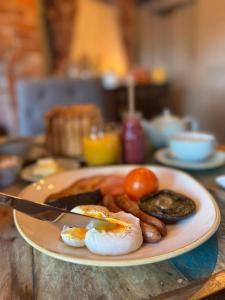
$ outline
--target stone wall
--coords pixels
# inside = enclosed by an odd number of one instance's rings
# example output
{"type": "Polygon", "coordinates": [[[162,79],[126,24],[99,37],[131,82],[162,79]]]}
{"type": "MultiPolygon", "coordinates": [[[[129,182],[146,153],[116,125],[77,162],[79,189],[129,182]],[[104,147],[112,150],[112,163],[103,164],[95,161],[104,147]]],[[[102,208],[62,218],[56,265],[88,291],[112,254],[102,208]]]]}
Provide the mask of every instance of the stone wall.
{"type": "Polygon", "coordinates": [[[8,0],[6,1],[0,1],[0,61],[4,60],[5,63],[10,65],[10,70],[14,76],[34,75],[42,75],[46,70],[46,66],[44,56],[45,48],[44,37],[44,33],[42,21],[41,4],[39,0],[8,0]]]}
{"type": "Polygon", "coordinates": [[[52,58],[52,72],[56,74],[64,74],[67,67],[68,59],[69,52],[71,44],[73,28],[73,22],[75,14],[77,10],[77,0],[45,0],[45,10],[47,29],[50,46],[51,50],[52,58]]]}
{"type": "MultiPolygon", "coordinates": [[[[10,132],[16,134],[17,123],[16,118],[16,104],[14,90],[16,80],[23,78],[27,78],[42,77],[48,74],[60,75],[64,75],[73,53],[74,45],[79,44],[79,37],[76,31],[79,26],[78,21],[82,12],[82,6],[89,0],[0,0],[0,111],[0,125],[6,123],[10,132]],[[14,122],[10,122],[13,118],[14,122]]],[[[81,34],[81,41],[87,40],[89,29],[93,27],[98,20],[100,28],[105,26],[102,19],[105,18],[105,11],[113,14],[111,27],[103,29],[104,37],[116,35],[120,41],[120,45],[109,38],[108,48],[103,50],[103,35],[99,43],[102,50],[102,56],[98,59],[103,60],[105,55],[108,64],[110,56],[115,57],[116,67],[124,69],[130,64],[135,55],[133,35],[134,35],[135,7],[135,0],[118,0],[114,2],[100,1],[90,1],[93,7],[98,7],[103,12],[103,16],[99,21],[91,10],[90,13],[90,18],[87,19],[87,26],[81,34]],[[110,29],[112,27],[117,27],[116,30],[110,29]],[[116,48],[121,48],[118,52],[116,48]]],[[[85,48],[93,52],[89,44],[85,48]]],[[[95,40],[93,48],[97,44],[95,40]]],[[[81,56],[86,54],[81,52],[81,56]]],[[[86,14],[86,7],[84,13],[86,14]]]]}
{"type": "MultiPolygon", "coordinates": [[[[0,78],[7,83],[4,90],[4,99],[8,99],[7,101],[0,97],[1,107],[1,114],[4,115],[4,111],[9,111],[9,105],[11,108],[12,119],[16,119],[16,109],[14,91],[14,84],[17,79],[27,77],[36,77],[43,76],[47,71],[47,44],[45,38],[45,31],[43,27],[42,16],[42,9],[40,1],[36,0],[5,0],[0,2],[0,57],[1,71],[0,78]]],[[[10,131],[15,134],[16,122],[14,122],[15,127],[12,124],[8,125],[10,131]]]]}

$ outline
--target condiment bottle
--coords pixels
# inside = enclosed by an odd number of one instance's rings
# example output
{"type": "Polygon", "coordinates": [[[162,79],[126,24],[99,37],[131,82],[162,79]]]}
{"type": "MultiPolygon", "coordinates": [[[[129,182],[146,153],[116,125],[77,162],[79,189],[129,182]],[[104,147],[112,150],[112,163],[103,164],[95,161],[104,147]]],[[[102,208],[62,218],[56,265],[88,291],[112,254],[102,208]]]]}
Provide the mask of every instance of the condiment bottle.
{"type": "Polygon", "coordinates": [[[123,162],[126,163],[143,163],[145,160],[145,138],[143,129],[141,125],[141,114],[139,113],[129,113],[125,114],[123,119],[122,134],[123,156],[123,162]]]}

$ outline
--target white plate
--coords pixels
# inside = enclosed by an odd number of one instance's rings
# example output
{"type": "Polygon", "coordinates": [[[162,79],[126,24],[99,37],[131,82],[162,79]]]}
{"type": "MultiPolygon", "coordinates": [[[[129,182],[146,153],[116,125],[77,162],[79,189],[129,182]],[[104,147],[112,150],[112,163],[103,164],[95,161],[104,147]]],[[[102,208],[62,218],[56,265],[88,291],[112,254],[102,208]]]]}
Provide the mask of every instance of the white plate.
{"type": "Polygon", "coordinates": [[[225,175],[219,175],[221,176],[216,177],[215,181],[218,185],[220,188],[225,189],[225,175]]]}
{"type": "MultiPolygon", "coordinates": [[[[156,244],[143,244],[140,249],[127,255],[115,256],[102,256],[91,253],[85,248],[73,248],[65,245],[60,239],[60,232],[54,225],[41,221],[25,215],[19,212],[14,211],[14,219],[18,230],[24,239],[32,246],[42,252],[52,257],[69,262],[87,265],[104,266],[127,266],[138,265],[156,262],[168,259],[184,253],[198,246],[210,238],[217,229],[220,222],[220,213],[217,204],[211,195],[194,179],[183,172],[168,168],[155,166],[148,166],[155,172],[159,179],[160,183],[160,188],[169,188],[175,190],[193,198],[197,206],[197,212],[193,215],[178,224],[168,226],[168,234],[163,240],[156,244]]],[[[91,168],[81,169],[49,177],[43,182],[34,184],[27,187],[19,196],[34,200],[38,202],[43,202],[49,194],[59,191],[78,179],[100,174],[126,174],[135,166],[117,166],[111,167],[91,168]]]]}
{"type": "Polygon", "coordinates": [[[201,162],[196,162],[194,163],[181,161],[176,159],[175,157],[172,157],[168,148],[164,148],[155,152],[155,159],[161,163],[169,166],[190,170],[204,170],[219,167],[225,164],[225,152],[221,151],[217,151],[214,156],[207,161],[201,162]]]}
{"type": "MultiPolygon", "coordinates": [[[[33,171],[35,166],[35,164],[32,164],[26,167],[22,170],[20,175],[23,180],[30,182],[36,182],[45,177],[42,177],[33,175],[33,171]]],[[[79,162],[73,159],[59,158],[58,159],[54,159],[58,164],[64,171],[68,171],[70,170],[77,169],[79,166],[79,162]]]]}

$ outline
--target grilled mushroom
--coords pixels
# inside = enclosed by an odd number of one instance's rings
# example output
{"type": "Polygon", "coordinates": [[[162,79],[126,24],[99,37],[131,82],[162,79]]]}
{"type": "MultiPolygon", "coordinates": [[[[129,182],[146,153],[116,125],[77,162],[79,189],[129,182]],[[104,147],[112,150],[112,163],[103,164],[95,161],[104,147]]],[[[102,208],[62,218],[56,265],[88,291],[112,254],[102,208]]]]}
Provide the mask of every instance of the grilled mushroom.
{"type": "Polygon", "coordinates": [[[196,205],[194,201],[186,196],[182,194],[169,190],[165,189],[163,190],[145,195],[139,202],[139,206],[141,210],[164,221],[168,223],[173,223],[183,219],[193,213],[196,209],[196,205]]]}

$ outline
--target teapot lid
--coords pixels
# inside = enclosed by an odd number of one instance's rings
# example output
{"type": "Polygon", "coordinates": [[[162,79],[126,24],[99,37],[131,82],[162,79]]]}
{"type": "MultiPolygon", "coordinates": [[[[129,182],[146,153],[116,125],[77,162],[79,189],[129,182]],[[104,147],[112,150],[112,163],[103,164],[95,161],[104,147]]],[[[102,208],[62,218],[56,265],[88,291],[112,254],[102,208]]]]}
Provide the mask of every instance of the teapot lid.
{"type": "Polygon", "coordinates": [[[180,122],[181,120],[180,118],[176,116],[171,113],[170,109],[166,108],[167,109],[164,109],[161,115],[157,117],[156,117],[151,121],[155,124],[171,122],[180,122]]]}

